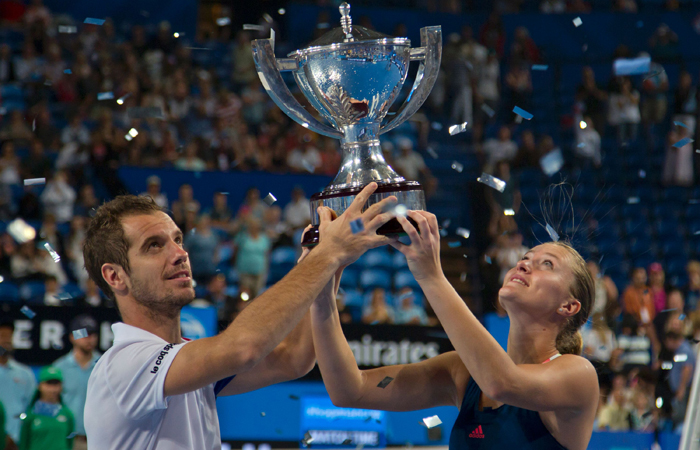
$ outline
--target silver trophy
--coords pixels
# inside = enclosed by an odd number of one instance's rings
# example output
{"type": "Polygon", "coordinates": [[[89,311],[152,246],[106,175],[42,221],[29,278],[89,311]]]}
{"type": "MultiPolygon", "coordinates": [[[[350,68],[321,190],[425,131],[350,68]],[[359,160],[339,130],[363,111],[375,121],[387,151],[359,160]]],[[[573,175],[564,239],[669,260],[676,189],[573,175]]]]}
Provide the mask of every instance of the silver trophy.
{"type": "MultiPolygon", "coordinates": [[[[358,26],[352,26],[349,5],[345,2],[340,6],[341,26],[330,31],[304,49],[293,51],[284,59],[274,57],[274,38],[254,40],[252,44],[255,63],[262,84],[275,103],[290,117],[304,127],[326,136],[340,139],[343,158],[339,173],[325,189],[311,197],[312,229],[306,232],[302,245],[309,246],[318,243],[318,206],[328,206],[340,216],[364,187],[373,181],[378,183],[378,188],[368,201],[366,207],[392,195],[397,197],[399,203],[411,210],[425,210],[425,196],[419,182],[405,180],[389,166],[383,156],[378,136],[395,128],[415,113],[427,98],[437,78],[442,50],[442,34],[440,25],[421,28],[421,47],[412,49],[409,38],[392,37],[358,26]],[[415,80],[406,100],[394,117],[382,126],[382,122],[405,82],[410,61],[421,61],[415,80]],[[330,125],[326,125],[317,119],[296,100],[282,78],[280,71],[291,71],[299,87],[310,103],[330,125]]],[[[394,218],[378,230],[378,234],[399,235],[404,231],[394,218]]]]}

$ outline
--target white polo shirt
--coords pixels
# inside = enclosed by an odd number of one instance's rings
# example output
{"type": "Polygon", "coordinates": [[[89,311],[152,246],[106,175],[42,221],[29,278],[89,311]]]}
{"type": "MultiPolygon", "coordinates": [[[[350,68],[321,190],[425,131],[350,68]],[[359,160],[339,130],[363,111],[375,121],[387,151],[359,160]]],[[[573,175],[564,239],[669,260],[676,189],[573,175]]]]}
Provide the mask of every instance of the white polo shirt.
{"type": "Polygon", "coordinates": [[[112,324],[114,344],[97,362],[89,379],[85,409],[85,426],[89,448],[104,450],[138,449],[143,450],[177,450],[182,449],[221,450],[221,442],[216,403],[216,395],[231,378],[184,394],[164,398],[164,383],[169,368],[176,355],[187,342],[172,344],[149,332],[123,323],[112,324]]]}

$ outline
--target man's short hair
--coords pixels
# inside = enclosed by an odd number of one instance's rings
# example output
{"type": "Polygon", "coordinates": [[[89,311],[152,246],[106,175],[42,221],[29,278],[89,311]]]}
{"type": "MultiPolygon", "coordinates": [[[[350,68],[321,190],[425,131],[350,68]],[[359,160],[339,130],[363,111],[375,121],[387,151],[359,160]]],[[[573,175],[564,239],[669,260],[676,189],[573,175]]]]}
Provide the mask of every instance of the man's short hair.
{"type": "Polygon", "coordinates": [[[0,329],[5,328],[9,328],[14,334],[15,328],[14,321],[12,320],[6,319],[0,321],[0,329]]]}
{"type": "Polygon", "coordinates": [[[131,216],[153,214],[164,211],[151,197],[145,196],[122,195],[100,206],[89,223],[83,249],[85,267],[90,277],[98,286],[107,297],[116,303],[116,299],[113,291],[102,275],[101,269],[104,264],[111,263],[120,265],[126,273],[130,274],[130,269],[128,257],[129,243],[125,235],[122,223],[123,218],[131,216]]]}

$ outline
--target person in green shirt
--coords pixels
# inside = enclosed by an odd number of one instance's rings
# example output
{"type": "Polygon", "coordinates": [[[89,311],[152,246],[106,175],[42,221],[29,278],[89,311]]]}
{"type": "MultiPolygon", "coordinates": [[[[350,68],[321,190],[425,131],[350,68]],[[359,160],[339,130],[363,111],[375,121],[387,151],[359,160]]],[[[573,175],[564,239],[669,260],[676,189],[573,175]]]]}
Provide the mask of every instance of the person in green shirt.
{"type": "Polygon", "coordinates": [[[19,450],[72,450],[73,440],[75,421],[73,414],[62,402],[61,396],[63,376],[60,370],[54,367],[44,367],[39,374],[39,384],[26,413],[21,415],[22,423],[20,433],[19,450]]]}

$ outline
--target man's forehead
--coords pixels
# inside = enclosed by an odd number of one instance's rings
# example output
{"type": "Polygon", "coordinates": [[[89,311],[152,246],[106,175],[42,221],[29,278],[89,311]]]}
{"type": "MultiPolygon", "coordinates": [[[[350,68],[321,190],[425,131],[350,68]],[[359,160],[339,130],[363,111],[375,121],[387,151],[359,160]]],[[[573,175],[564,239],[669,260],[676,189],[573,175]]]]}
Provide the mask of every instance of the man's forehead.
{"type": "Polygon", "coordinates": [[[126,238],[129,242],[132,245],[154,234],[161,233],[171,234],[180,230],[168,215],[162,212],[156,212],[152,214],[143,214],[127,216],[122,220],[122,224],[126,238]]]}

